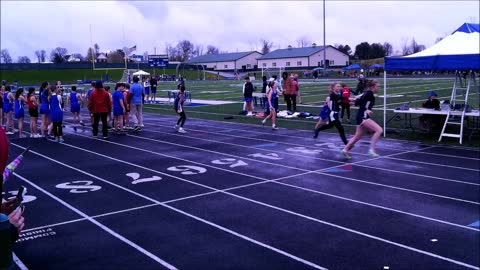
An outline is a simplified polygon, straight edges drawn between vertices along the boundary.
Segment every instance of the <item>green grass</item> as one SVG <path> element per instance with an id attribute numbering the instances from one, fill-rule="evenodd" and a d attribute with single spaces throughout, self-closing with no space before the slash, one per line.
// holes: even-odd
<path id="1" fill-rule="evenodd" d="M 118 69 L 108 70 L 77 69 L 76 69 L 64 69 L 60 70 L 0 70 L 0 80 L 6 80 L 11 83 L 16 80 L 22 85 L 38 85 L 44 81 L 55 82 L 59 80 L 63 82 L 75 82 L 79 80 L 103 80 L 108 71 L 109 79 L 116 81 L 120 80 L 123 74 L 123 70 Z M 179 72 L 188 78 L 198 79 L 199 75 L 196 70 L 184 70 L 180 69 Z M 176 69 L 166 69 L 165 71 L 167 75 L 176 74 Z M 215 75 L 206 73 L 206 80 L 214 79 Z M 148 73 L 153 74 L 153 69 L 145 69 Z M 163 73 L 163 69 L 156 69 L 157 73 Z"/>
<path id="2" fill-rule="evenodd" d="M 243 80 L 237 81 L 220 81 L 210 80 L 204 81 L 188 80 L 188 78 L 197 78 L 197 71 L 185 71 L 187 78 L 186 84 L 187 90 L 192 92 L 193 99 L 219 100 L 233 101 L 239 103 L 224 105 L 213 105 L 197 107 L 186 107 L 188 117 L 204 119 L 254 124 L 259 125 L 261 119 L 246 117 L 238 114 L 242 108 L 242 92 Z M 440 100 L 450 99 L 453 82 L 453 78 L 395 78 L 387 79 L 387 109 L 394 109 L 405 103 L 410 102 L 410 107 L 420 107 L 427 98 L 427 93 L 431 90 L 435 90 L 438 94 Z M 64 82 L 86 79 L 101 79 L 106 71 L 80 70 L 63 70 L 59 71 L 45 70 L 32 70 L 30 71 L 1 71 L 1 78 L 11 81 L 16 79 L 22 84 L 32 83 L 37 84 L 44 80 L 53 81 L 60 80 Z M 308 112 L 317 115 L 328 94 L 329 85 L 333 82 L 340 81 L 345 83 L 352 88 L 356 88 L 356 80 L 348 78 L 330 78 L 314 82 L 310 80 L 300 80 L 300 90 L 303 104 L 299 104 L 297 110 Z M 421 141 L 428 143 L 436 143 L 439 134 L 428 134 L 404 129 L 403 120 L 392 120 L 388 125 L 388 138 L 403 139 Z M 312 130 L 316 121 L 311 119 L 278 119 L 278 126 L 296 129 Z M 375 114 L 374 119 L 383 126 L 383 79 L 379 79 L 381 85 L 380 96 L 376 98 Z M 171 105 L 145 105 L 145 111 L 167 115 L 174 115 Z M 157 97 L 167 97 L 166 92 L 162 91 L 176 89 L 176 82 L 159 82 Z M 470 141 L 464 139 L 464 145 L 480 147 L 480 140 L 478 134 Z M 123 70 L 110 70 L 109 75 L 112 80 L 120 79 Z M 356 126 L 344 124 L 347 134 L 353 134 Z M 446 138 L 445 142 L 457 145 L 459 140 Z M 261 89 L 261 81 L 253 81 L 259 92 Z M 285 109 L 283 98 L 280 96 L 280 110 Z M 387 120 L 394 116 L 392 111 L 387 111 Z M 352 107 L 352 123 L 357 109 Z M 234 120 L 225 120 L 224 116 L 233 116 Z M 173 70 L 167 70 L 168 75 L 176 72 Z M 418 127 L 418 120 L 414 120 L 414 125 Z M 475 109 L 479 105 L 471 103 Z M 473 94 L 471 101 L 476 100 Z M 337 132 L 333 128 L 330 132 Z M 154 72 L 147 69 L 146 72 Z"/>

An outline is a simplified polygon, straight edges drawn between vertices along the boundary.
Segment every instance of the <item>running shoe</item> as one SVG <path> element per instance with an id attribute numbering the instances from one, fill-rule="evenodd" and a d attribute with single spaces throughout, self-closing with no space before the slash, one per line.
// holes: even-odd
<path id="1" fill-rule="evenodd" d="M 350 160 L 351 158 L 351 157 L 348 151 L 346 151 L 343 149 L 342 148 L 341 153 L 344 155 L 345 159 Z"/>
<path id="2" fill-rule="evenodd" d="M 368 155 L 371 155 L 369 156 L 376 158 L 381 156 L 379 155 L 374 151 L 376 150 L 370 149 L 369 148 Z"/>

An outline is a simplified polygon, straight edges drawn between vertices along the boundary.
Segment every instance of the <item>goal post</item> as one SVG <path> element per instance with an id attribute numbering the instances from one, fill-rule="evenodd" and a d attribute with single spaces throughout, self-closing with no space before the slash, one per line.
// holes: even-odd
<path id="1" fill-rule="evenodd" d="M 276 75 L 278 79 L 282 78 L 282 72 L 286 71 L 284 67 L 262 67 L 262 77 L 265 76 L 268 78 L 266 79 L 273 77 L 271 76 Z"/>

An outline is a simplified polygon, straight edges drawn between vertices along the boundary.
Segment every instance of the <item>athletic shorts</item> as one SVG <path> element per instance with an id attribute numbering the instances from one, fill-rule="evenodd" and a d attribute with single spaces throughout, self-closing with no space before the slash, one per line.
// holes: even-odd
<path id="1" fill-rule="evenodd" d="M 37 106 L 36 108 L 29 108 L 29 113 L 30 117 L 38 117 L 39 115 Z"/>
<path id="2" fill-rule="evenodd" d="M 50 114 L 50 110 L 48 105 L 46 104 L 41 104 L 40 109 L 40 114 Z"/>
<path id="3" fill-rule="evenodd" d="M 252 102 L 253 98 L 246 98 L 245 96 L 244 101 L 247 102 Z"/>
<path id="4" fill-rule="evenodd" d="M 70 108 L 71 113 L 79 113 L 80 111 L 80 104 L 78 103 L 74 104 L 72 104 L 71 106 L 71 110 Z"/>
<path id="5" fill-rule="evenodd" d="M 156 94 L 157 90 L 157 88 L 156 87 L 152 87 L 151 89 L 151 93 L 154 94 Z"/>
<path id="6" fill-rule="evenodd" d="M 150 90 L 149 87 L 146 87 L 145 90 L 145 95 L 149 95 L 150 94 Z"/>
<path id="7" fill-rule="evenodd" d="M 22 118 L 24 118 L 24 110 L 22 107 L 22 109 L 15 111 L 14 117 L 17 119 Z"/>
<path id="8" fill-rule="evenodd" d="M 123 116 L 124 114 L 124 112 L 122 108 L 121 107 L 119 108 L 114 108 L 113 111 L 113 115 L 116 116 Z"/>

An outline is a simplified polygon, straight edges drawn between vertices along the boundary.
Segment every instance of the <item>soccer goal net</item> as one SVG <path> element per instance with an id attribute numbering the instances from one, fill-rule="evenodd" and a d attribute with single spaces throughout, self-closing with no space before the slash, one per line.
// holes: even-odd
<path id="1" fill-rule="evenodd" d="M 262 68 L 262 77 L 265 76 L 266 76 L 268 80 L 270 78 L 274 75 L 276 75 L 279 80 L 282 76 L 282 72 L 286 71 L 284 67 L 268 67 L 266 68 Z"/>

